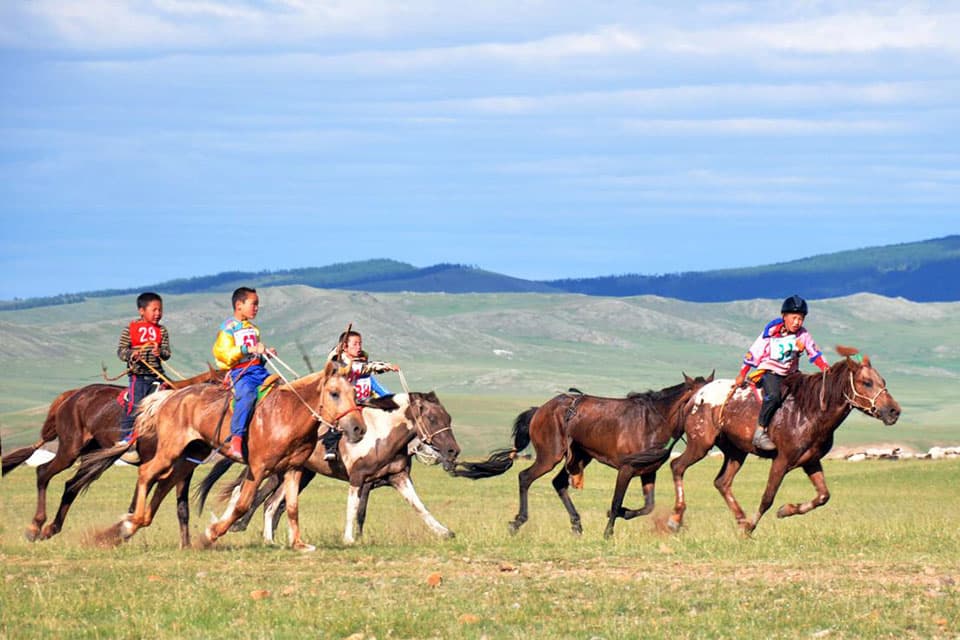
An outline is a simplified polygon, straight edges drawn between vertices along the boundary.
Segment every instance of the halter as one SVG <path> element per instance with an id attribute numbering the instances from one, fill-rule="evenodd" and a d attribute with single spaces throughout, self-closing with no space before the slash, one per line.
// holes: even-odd
<path id="1" fill-rule="evenodd" d="M 852 370 L 849 375 L 851 390 L 853 394 L 852 397 L 847 395 L 845 390 L 843 394 L 845 399 L 851 407 L 856 408 L 873 417 L 879 418 L 879 410 L 876 405 L 876 401 L 882 393 L 888 393 L 885 384 L 872 398 L 864 394 L 859 393 L 856 389 Z M 866 408 L 854 402 L 856 398 L 863 398 L 870 401 L 870 406 Z"/>
<path id="2" fill-rule="evenodd" d="M 401 384 L 408 396 L 409 401 L 414 414 L 414 421 L 417 431 L 417 436 L 422 443 L 432 446 L 432 439 L 439 434 L 448 431 L 452 431 L 452 426 L 448 426 L 430 433 L 427 429 L 422 418 L 422 415 L 410 391 L 402 371 L 398 369 L 397 373 L 400 379 Z"/>

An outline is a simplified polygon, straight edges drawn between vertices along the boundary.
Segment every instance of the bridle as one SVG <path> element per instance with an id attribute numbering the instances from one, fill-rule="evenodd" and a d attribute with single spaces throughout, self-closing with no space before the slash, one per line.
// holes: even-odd
<path id="1" fill-rule="evenodd" d="M 844 398 L 851 407 L 856 408 L 873 417 L 879 418 L 879 410 L 876 404 L 877 399 L 884 393 L 889 394 L 885 385 L 872 397 L 858 392 L 856 388 L 852 370 L 849 374 L 850 386 L 853 396 L 848 396 L 844 390 Z M 858 398 L 863 398 L 869 401 L 869 407 L 862 406 L 854 401 Z"/>
<path id="2" fill-rule="evenodd" d="M 418 439 L 423 443 L 433 447 L 432 441 L 434 437 L 446 431 L 452 431 L 452 425 L 431 432 L 426 428 L 421 411 L 408 387 L 403 371 L 398 369 L 397 372 L 403 388 L 408 397 L 412 411 L 414 415 L 414 421 L 417 432 Z"/>

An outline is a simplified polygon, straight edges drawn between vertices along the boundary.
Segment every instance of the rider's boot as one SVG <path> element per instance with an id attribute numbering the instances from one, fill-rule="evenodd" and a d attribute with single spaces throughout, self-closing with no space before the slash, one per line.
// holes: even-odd
<path id="1" fill-rule="evenodd" d="M 329 429 L 321 438 L 325 448 L 324 460 L 329 461 L 335 460 L 337 457 L 337 453 L 340 437 L 340 433 Z"/>
<path id="2" fill-rule="evenodd" d="M 231 443 L 229 451 L 227 453 L 229 457 L 242 462 L 244 459 L 242 448 L 243 437 L 239 435 L 234 435 L 231 439 Z"/>
<path id="3" fill-rule="evenodd" d="M 752 443 L 755 448 L 767 451 L 772 451 L 776 450 L 776 446 L 769 437 L 765 427 L 758 425 L 752 437 Z"/>

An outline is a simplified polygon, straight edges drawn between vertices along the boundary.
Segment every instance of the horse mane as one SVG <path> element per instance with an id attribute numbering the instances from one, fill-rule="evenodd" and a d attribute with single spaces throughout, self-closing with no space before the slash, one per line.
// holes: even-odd
<path id="1" fill-rule="evenodd" d="M 686 386 L 686 383 L 681 383 L 659 390 L 649 390 L 645 392 L 629 392 L 626 396 L 628 400 L 633 400 L 638 403 L 647 404 L 651 404 L 671 401 L 675 399 L 679 396 Z"/>
<path id="2" fill-rule="evenodd" d="M 844 395 L 846 391 L 845 382 L 848 372 L 856 372 L 860 365 L 852 361 L 848 356 L 829 367 L 826 373 L 818 372 L 809 374 L 795 373 L 788 376 L 784 379 L 784 394 L 792 394 L 800 412 L 806 414 L 817 413 L 821 412 L 821 387 L 825 385 L 823 392 L 823 402 L 826 406 L 841 404 L 845 401 Z"/>
<path id="3" fill-rule="evenodd" d="M 365 402 L 364 406 L 388 412 L 394 411 L 400 408 L 399 404 L 397 403 L 393 394 L 370 399 Z"/>
<path id="4" fill-rule="evenodd" d="M 176 391 L 172 390 L 160 390 L 150 394 L 141 400 L 139 407 L 140 412 L 135 420 L 136 430 L 139 435 L 153 435 L 156 431 L 157 422 L 156 417 L 158 407 L 171 395 Z"/>

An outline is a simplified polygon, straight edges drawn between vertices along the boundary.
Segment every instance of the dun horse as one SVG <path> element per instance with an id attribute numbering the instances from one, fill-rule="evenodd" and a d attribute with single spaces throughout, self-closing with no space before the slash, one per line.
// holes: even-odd
<path id="1" fill-rule="evenodd" d="M 64 491 L 54 520 L 46 525 L 46 495 L 48 486 L 53 477 L 72 466 L 79 458 L 98 450 L 113 447 L 119 437 L 122 408 L 117 399 L 124 387 L 106 384 L 94 384 L 62 392 L 51 404 L 41 431 L 41 439 L 32 445 L 15 450 L 2 458 L 2 473 L 5 475 L 26 461 L 35 451 L 48 442 L 57 441 L 57 450 L 53 459 L 37 467 L 37 506 L 34 518 L 25 531 L 26 538 L 31 541 L 47 539 L 61 531 L 71 505 L 84 487 L 79 486 L 80 471 L 65 483 Z M 170 385 L 177 388 L 211 380 L 217 375 L 213 370 L 182 381 L 174 382 Z M 143 455 L 150 455 L 155 443 L 140 439 L 138 445 Z M 178 504 L 187 507 L 186 487 L 181 487 L 178 493 Z"/>
<path id="2" fill-rule="evenodd" d="M 451 538 L 455 535 L 428 511 L 415 491 L 410 475 L 412 454 L 417 451 L 423 457 L 441 462 L 446 471 L 453 471 L 460 449 L 452 430 L 452 419 L 434 392 L 391 395 L 371 400 L 362 406 L 363 419 L 367 427 L 367 433 L 359 443 L 352 444 L 341 439 L 339 446 L 339 457 L 333 461 L 324 460 L 325 447 L 319 443 L 306 463 L 301 483 L 301 490 L 318 474 L 350 482 L 344 537 L 344 543 L 352 544 L 362 536 L 369 493 L 372 488 L 389 485 L 394 487 L 421 517 L 430 529 L 440 537 Z M 279 486 L 279 476 L 273 476 L 258 492 L 253 507 L 235 524 L 234 529 L 245 528 L 258 505 L 269 499 L 264 514 L 264 538 L 272 544 L 285 496 Z M 197 489 L 197 498 L 201 510 L 213 485 L 232 463 L 229 459 L 217 463 Z"/>
<path id="3" fill-rule="evenodd" d="M 729 506 L 742 530 L 749 534 L 754 530 L 761 517 L 770 507 L 786 473 L 798 467 L 803 468 L 816 489 L 816 497 L 802 504 L 785 504 L 776 512 L 780 518 L 806 513 L 827 503 L 829 496 L 820 459 L 832 448 L 834 433 L 851 411 L 856 409 L 889 425 L 895 424 L 900 414 L 900 407 L 887 389 L 885 382 L 865 355 L 859 364 L 850 358 L 859 351 L 846 347 L 837 347 L 838 354 L 845 357 L 823 373 L 797 374 L 787 377 L 784 382 L 785 402 L 775 415 L 769 433 L 777 448 L 775 452 L 758 451 L 751 442 L 760 406 L 757 394 L 751 389 L 732 389 L 732 380 L 718 380 L 702 388 L 689 403 L 684 422 L 687 443 L 686 450 L 671 463 L 676 493 L 676 503 L 668 524 L 675 531 L 681 527 L 686 506 L 683 479 L 685 469 L 703 458 L 715 444 L 722 452 L 725 458 L 714 484 Z M 732 484 L 748 453 L 773 458 L 766 487 L 756 514 L 749 520 L 732 494 Z"/>
<path id="4" fill-rule="evenodd" d="M 314 549 L 300 538 L 297 498 L 302 465 L 313 451 L 321 423 L 342 430 L 349 441 L 360 441 L 366 429 L 354 400 L 353 387 L 332 362 L 322 372 L 312 374 L 276 389 L 259 403 L 249 426 L 247 440 L 249 464 L 235 509 L 205 530 L 205 544 L 211 544 L 227 532 L 234 521 L 247 510 L 261 481 L 274 473 L 282 473 L 294 548 L 301 550 Z M 156 455 L 140 465 L 134 511 L 102 535 L 128 540 L 139 528 L 150 525 L 163 496 L 157 490 L 149 506 L 146 495 L 158 481 L 174 473 L 177 464 L 182 464 L 184 452 L 196 441 L 201 441 L 208 451 L 220 446 L 228 432 L 229 417 L 223 411 L 228 394 L 219 388 L 196 386 L 177 391 L 161 392 L 145 398 L 137 426 L 142 436 L 155 432 L 158 444 Z M 101 460 L 117 453 L 111 449 L 98 454 Z M 91 460 L 90 471 L 95 472 L 96 460 Z"/>
<path id="5" fill-rule="evenodd" d="M 454 475 L 476 479 L 502 474 L 513 465 L 516 454 L 532 442 L 536 451 L 536 459 L 532 465 L 519 473 L 519 511 L 509 526 L 514 533 L 528 520 L 528 490 L 532 483 L 565 459 L 564 468 L 553 478 L 553 485 L 569 515 L 573 533 L 582 534 L 580 517 L 569 495 L 570 475 L 579 475 L 591 460 L 595 459 L 619 471 L 604 536 L 611 537 L 617 517 L 627 520 L 650 513 L 653 509 L 656 471 L 665 462 L 676 439 L 682 431 L 681 409 L 697 390 L 714 377 L 693 379 L 684 374 L 684 382 L 661 390 L 629 395 L 626 399 L 604 398 L 573 393 L 558 395 L 539 408 L 533 408 L 519 415 L 514 424 L 514 448 L 494 452 L 485 462 L 460 464 Z M 641 477 L 645 502 L 641 509 L 627 509 L 622 504 L 630 481 L 637 475 Z"/>

